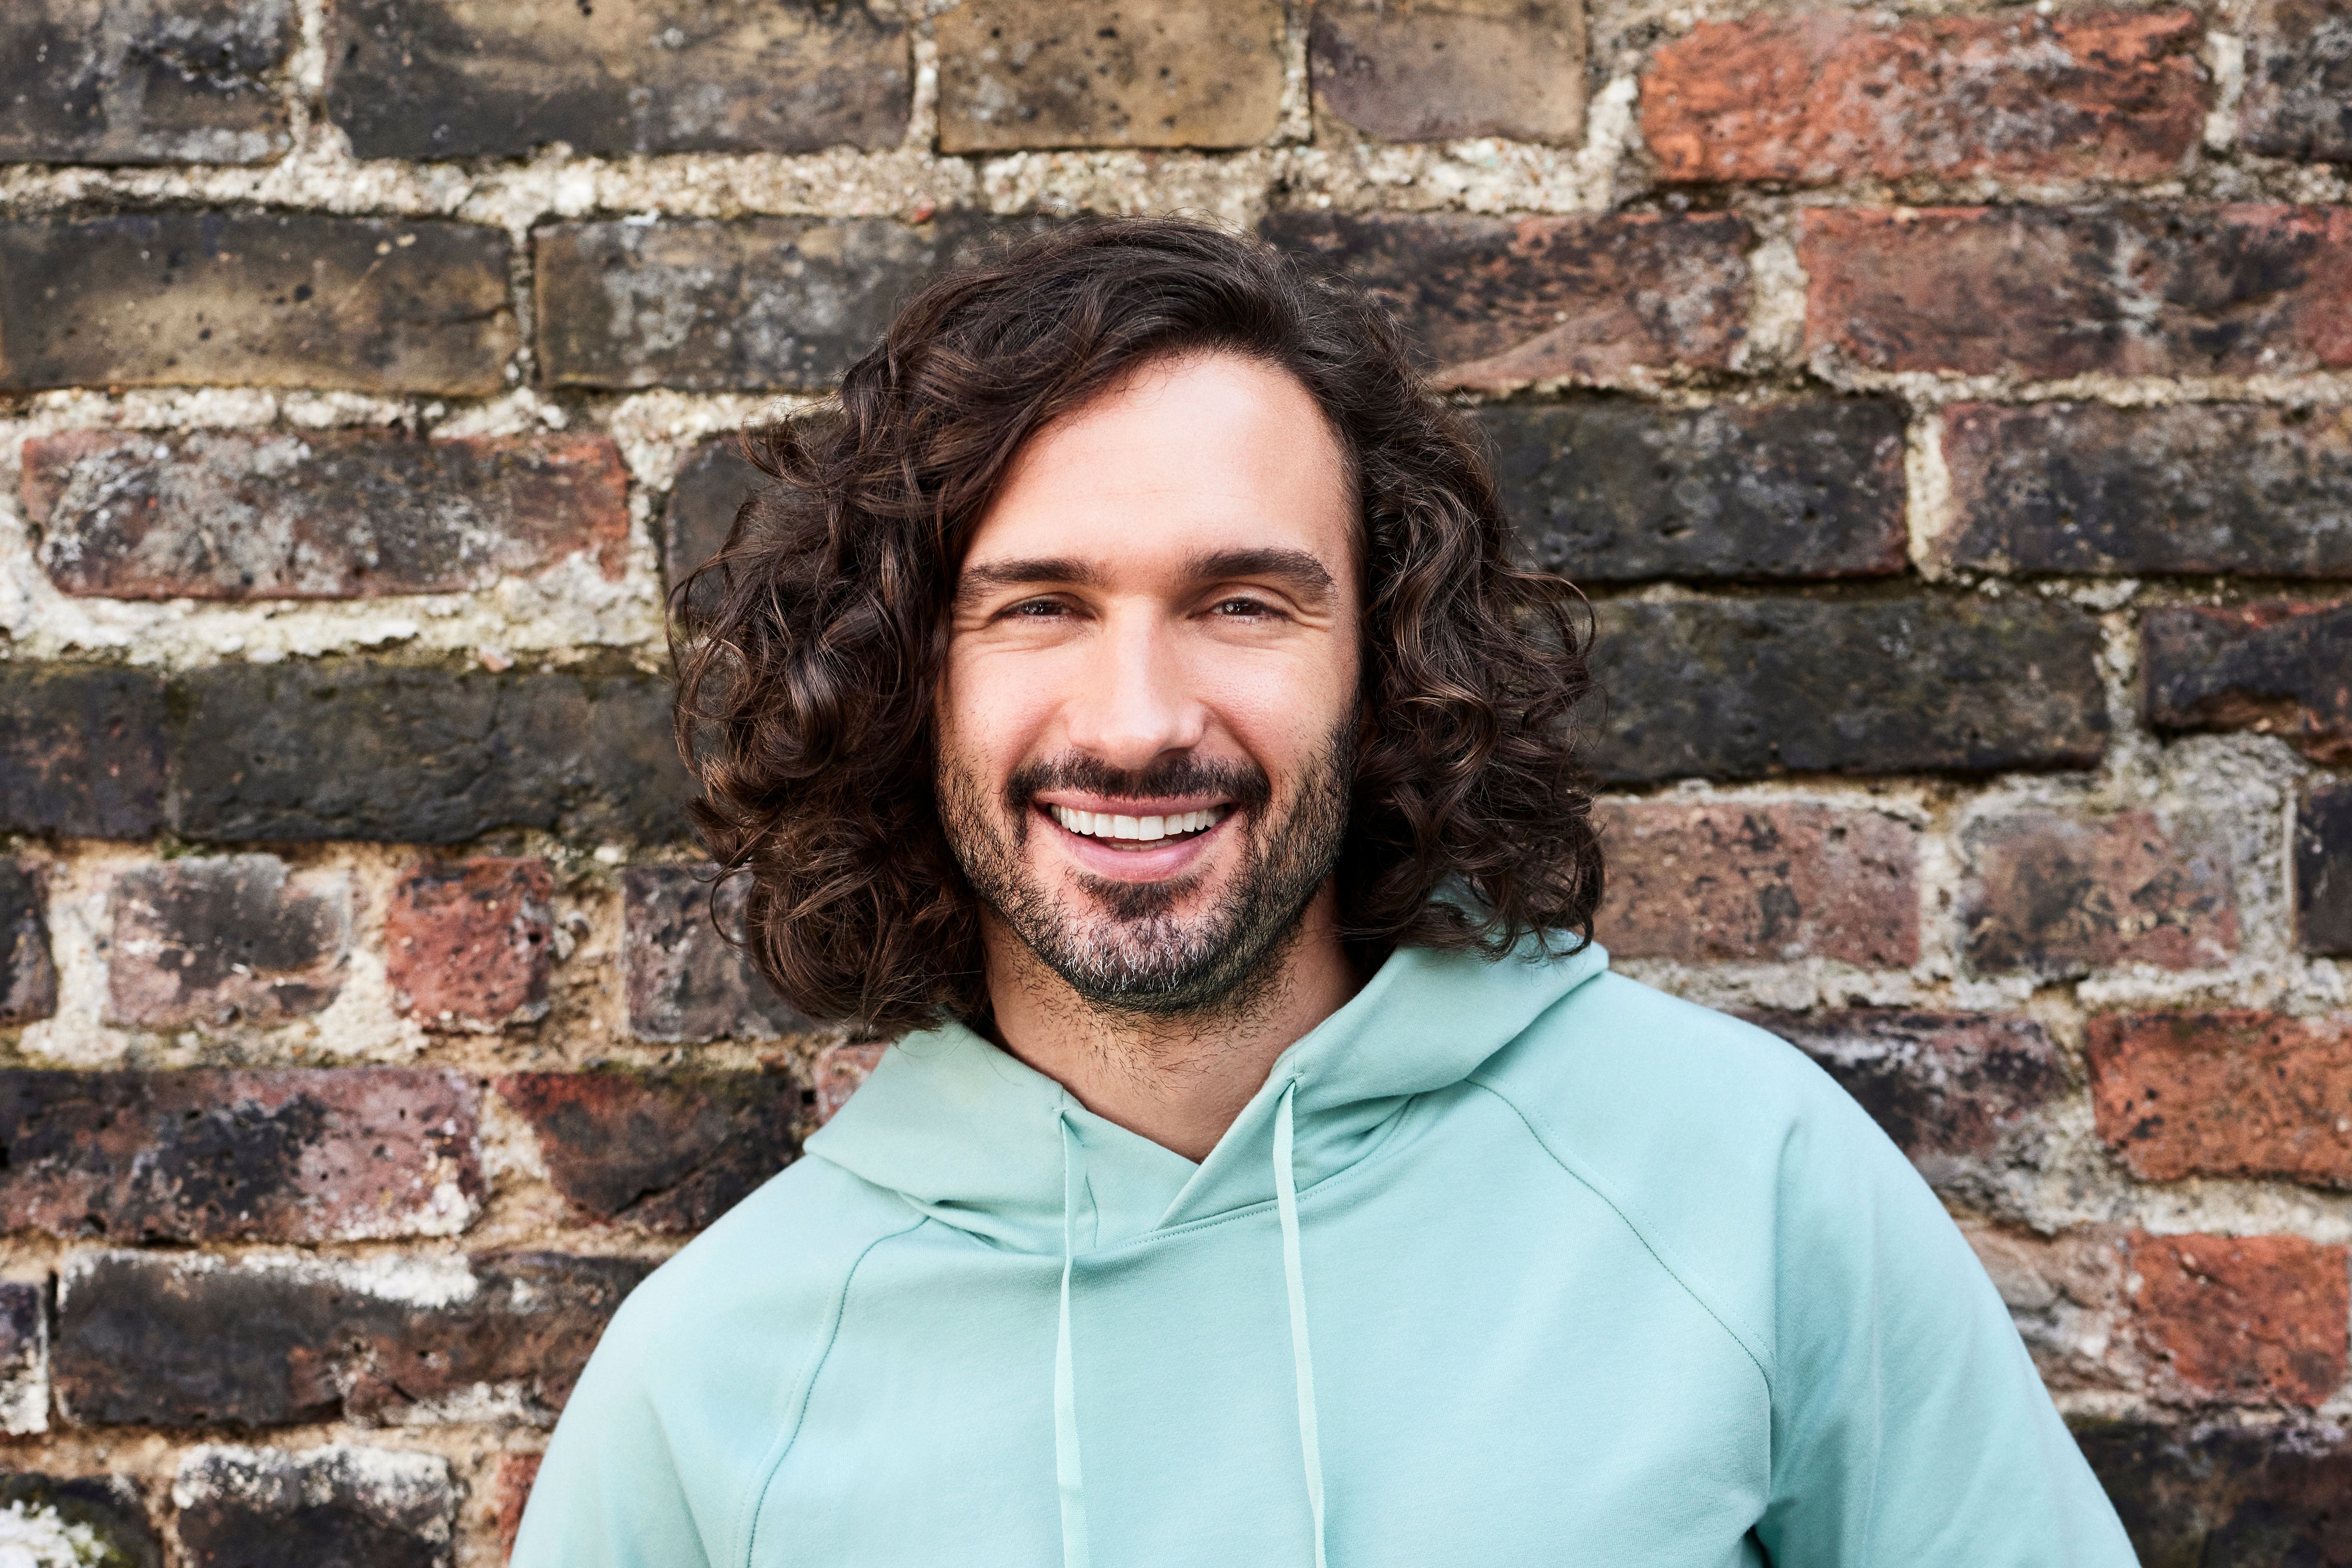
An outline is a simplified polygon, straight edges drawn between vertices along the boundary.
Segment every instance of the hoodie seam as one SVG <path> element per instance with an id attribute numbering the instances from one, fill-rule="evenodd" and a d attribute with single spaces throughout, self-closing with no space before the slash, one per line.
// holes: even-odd
<path id="1" fill-rule="evenodd" d="M 751 1568 L 759 1521 L 768 1490 L 796 1440 L 818 1377 L 838 1339 L 854 1277 L 872 1252 L 887 1242 L 908 1236 L 929 1220 L 925 1215 L 912 1224 L 873 1238 L 852 1260 L 835 1296 L 828 1316 L 825 1336 L 799 1381 L 787 1413 L 784 1428 L 755 1473 L 740 1507 L 733 1534 L 740 1543 L 740 1551 L 730 1552 L 730 1560 Z"/>
<path id="2" fill-rule="evenodd" d="M 1608 1206 L 1678 1286 L 1731 1337 L 1756 1366 L 1764 1382 L 1768 1398 L 1777 1403 L 1777 1372 L 1759 1338 L 1726 1308 L 1719 1306 L 1657 1234 L 1655 1226 L 1605 1181 L 1568 1152 L 1567 1142 L 1542 1116 L 1482 1072 L 1474 1072 L 1464 1080 L 1496 1097 L 1522 1121 L 1538 1144 L 1570 1178 L 1588 1189 Z"/>

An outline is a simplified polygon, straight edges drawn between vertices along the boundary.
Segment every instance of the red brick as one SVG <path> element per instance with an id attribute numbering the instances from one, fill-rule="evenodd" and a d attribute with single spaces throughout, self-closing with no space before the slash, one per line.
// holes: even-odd
<path id="1" fill-rule="evenodd" d="M 2288 603 L 2223 608 L 2168 608 L 2150 610 L 2141 620 L 2141 656 L 2147 719 L 2159 731 L 2243 731 L 2281 736 L 2313 760 L 2331 766 L 2352 763 L 2352 605 Z"/>
<path id="2" fill-rule="evenodd" d="M 49 945 L 41 874 L 12 859 L 0 858 L 0 1027 L 12 1027 L 53 1015 L 57 1005 L 56 973 Z"/>
<path id="3" fill-rule="evenodd" d="M 2163 209 L 1947 208 L 1896 211 L 1809 208 L 1801 219 L 1799 255 L 1808 273 L 1807 351 L 1866 370 L 2062 377 L 2090 374 L 2129 375 L 2283 374 L 2352 364 L 2352 207 L 2246 205 Z"/>
<path id="4" fill-rule="evenodd" d="M 163 826 L 166 759 L 165 682 L 152 671 L 114 666 L 67 665 L 16 658 L 0 662 L 0 832 L 58 834 L 126 839 L 149 837 Z"/>
<path id="5" fill-rule="evenodd" d="M 711 897 L 708 867 L 647 866 L 625 871 L 623 973 L 631 1030 L 640 1039 L 676 1043 L 701 1043 L 722 1038 L 763 1039 L 807 1033 L 814 1024 L 773 993 L 732 935 L 740 940 L 747 880 L 732 878 Z M 728 935 L 713 921 L 726 921 Z"/>
<path id="6" fill-rule="evenodd" d="M 1975 820 L 1962 835 L 1970 867 L 1960 909 L 1968 960 L 1980 972 L 2023 970 L 2053 979 L 2120 964 L 2144 963 L 2178 971 L 2223 963 L 2239 951 L 2240 934 L 2227 852 L 2193 836 L 2176 839 L 2153 814 L 2141 810 L 2091 816 L 2039 808 Z"/>
<path id="7" fill-rule="evenodd" d="M 2352 1188 L 2352 1016 L 2314 1020 L 2242 1009 L 2202 1014 L 2166 1013 L 2104 1015 L 2091 1020 L 2087 1039 L 2093 1103 L 2099 1133 L 2141 1180 L 2170 1181 L 2194 1175 L 2282 1177 L 2337 1188 Z"/>
<path id="8" fill-rule="evenodd" d="M 2041 1026 L 2025 1016 L 1853 1009 L 1810 1015 L 1748 1013 L 1745 1016 L 1801 1047 L 1830 1071 L 1903 1150 L 1937 1179 L 1950 1169 L 1948 1157 L 1981 1155 L 1992 1152 L 2007 1133 L 2065 1090 L 2055 1047 Z"/>
<path id="9" fill-rule="evenodd" d="M 443 1568 L 450 1563 L 460 1498 L 447 1458 L 425 1452 L 326 1445 L 294 1452 L 242 1447 L 198 1447 L 182 1459 L 172 1486 L 175 1531 L 184 1568 Z"/>
<path id="10" fill-rule="evenodd" d="M 608 581 L 625 574 L 629 530 L 626 473 L 614 443 L 601 435 L 423 441 L 379 432 L 211 431 L 175 436 L 83 429 L 25 443 L 22 488 L 26 514 L 40 536 L 39 562 L 66 594 L 141 599 L 329 598 L 478 590 L 584 553 Z"/>
<path id="11" fill-rule="evenodd" d="M 2200 1235 L 2141 1235 L 2129 1239 L 2130 1299 L 2137 1334 L 2193 1394 L 2231 1402 L 2317 1405 L 2341 1388 L 2347 1375 L 2347 1313 L 2352 1313 L 2352 1282 L 2347 1281 L 2347 1249 L 2285 1236 L 2232 1237 Z"/>
<path id="12" fill-rule="evenodd" d="M 1959 1226 L 2011 1315 L 2046 1384 L 2053 1389 L 2147 1390 L 2150 1371 L 2130 1330 L 2126 1289 L 2128 1233 L 2110 1226 L 2087 1226 L 2047 1235 L 1963 1218 Z"/>
<path id="13" fill-rule="evenodd" d="M 429 860 L 412 870 L 394 889 L 383 932 L 387 970 L 400 1010 L 434 1026 L 490 1028 L 546 1016 L 552 931 L 552 872 L 544 859 L 487 858 L 452 863 Z"/>
<path id="14" fill-rule="evenodd" d="M 1496 392 L 1557 378 L 1612 384 L 1643 370 L 1727 368 L 1745 337 L 1750 231 L 1743 218 L 1726 213 L 1500 217 L 1457 215 L 1384 215 L 1285 210 L 1268 215 L 1262 235 L 1312 268 L 1349 279 L 1392 310 L 1438 384 Z"/>
<path id="15" fill-rule="evenodd" d="M 485 1196 L 476 1093 L 468 1081 L 441 1068 L 370 1068 L 95 1072 L 0 1070 L 0 1144 L 8 1153 L 0 1173 L 0 1226 L 67 1237 L 105 1236 L 127 1242 L 250 1239 L 309 1243 L 457 1234 L 473 1221 Z"/>
<path id="16" fill-rule="evenodd" d="M 543 1458 L 540 1453 L 504 1454 L 499 1457 L 494 1480 L 496 1514 L 502 1563 L 510 1560 L 527 1503 Z"/>
<path id="17" fill-rule="evenodd" d="M 2210 90 L 2194 55 L 2201 34 L 2192 13 L 2089 12 L 1908 18 L 1890 28 L 1857 12 L 1814 11 L 1704 24 L 1656 52 L 1641 89 L 1643 136 L 1667 180 L 1819 183 L 1912 176 L 2156 179 L 2179 170 L 2200 139 Z"/>
<path id="18" fill-rule="evenodd" d="M 1312 87 L 1326 111 L 1371 135 L 1398 142 L 1493 136 L 1538 142 L 1574 142 L 1581 137 L 1584 113 L 1585 53 L 1583 6 L 1576 0 L 1464 0 L 1402 5 L 1384 0 L 1317 0 L 1309 20 L 1308 61 Z"/>
<path id="19" fill-rule="evenodd" d="M 239 1022 L 269 1025 L 324 1009 L 341 991 L 350 939 L 351 897 L 348 879 L 340 873 L 289 873 L 284 861 L 264 854 L 170 861 L 133 868 L 117 877 L 109 903 L 114 929 L 107 963 L 109 1022 L 153 1028 Z"/>
<path id="20" fill-rule="evenodd" d="M 1882 814 L 1813 803 L 1601 801 L 1593 810 L 1610 861 L 1606 898 L 1596 921 L 1597 935 L 1615 956 L 1708 961 L 1785 962 L 1819 957 L 1870 967 L 1904 968 L 1918 960 L 1917 830 Z"/>
<path id="21" fill-rule="evenodd" d="M 2201 1420 L 2175 1424 L 2143 1419 L 2084 1422 L 2074 1436 L 2131 1534 L 2139 1562 L 2158 1568 L 2218 1568 L 2235 1564 L 2309 1563 L 2315 1566 L 2352 1563 L 2352 1438 L 2335 1422 L 2257 1419 L 2244 1423 Z"/>
<path id="22" fill-rule="evenodd" d="M 689 1232 L 702 1229 L 793 1159 L 799 1151 L 794 1128 L 803 1110 L 799 1080 L 780 1071 L 662 1075 L 604 1072 L 511 1074 L 497 1079 L 497 1091 L 533 1128 L 551 1183 L 580 1216 L 600 1223 L 616 1221 L 656 1231 Z"/>
<path id="23" fill-rule="evenodd" d="M 824 1048 L 815 1058 L 814 1072 L 816 1115 L 820 1124 L 830 1121 L 846 1103 L 878 1064 L 886 1046 L 882 1043 L 842 1043 Z"/>
<path id="24" fill-rule="evenodd" d="M 2251 151 L 2281 158 L 2352 163 L 2352 24 L 2340 0 L 2258 0 L 2248 26 L 2241 134 Z"/>

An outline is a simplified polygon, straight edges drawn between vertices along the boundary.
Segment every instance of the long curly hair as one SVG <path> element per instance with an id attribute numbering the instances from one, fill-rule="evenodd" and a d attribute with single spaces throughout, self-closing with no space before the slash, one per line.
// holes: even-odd
<path id="1" fill-rule="evenodd" d="M 986 1014 L 977 900 L 949 847 L 935 804 L 934 705 L 955 581 L 968 542 L 1022 444 L 1150 360 L 1208 351 L 1244 354 L 1297 376 L 1336 428 L 1357 482 L 1365 613 L 1360 689 L 1368 719 L 1357 746 L 1349 826 L 1336 877 L 1343 938 L 1366 967 L 1402 943 L 1502 954 L 1533 932 L 1556 950 L 1587 942 L 1602 888 L 1602 859 L 1568 715 L 1589 688 L 1590 614 L 1566 580 L 1521 567 L 1477 437 L 1420 385 L 1397 331 L 1381 310 L 1345 284 L 1312 276 L 1263 243 L 1184 219 L 1072 222 L 942 276 L 915 295 L 823 411 L 747 434 L 746 451 L 769 479 L 740 509 L 724 548 L 671 594 L 678 747 L 703 787 L 692 816 L 723 878 L 748 874 L 743 941 L 766 980 L 807 1015 L 892 1033 Z"/>

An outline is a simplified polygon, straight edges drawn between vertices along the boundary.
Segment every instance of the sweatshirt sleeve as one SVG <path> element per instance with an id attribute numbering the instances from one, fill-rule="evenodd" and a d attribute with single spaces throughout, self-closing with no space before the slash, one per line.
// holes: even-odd
<path id="1" fill-rule="evenodd" d="M 1785 1128 L 1780 1149 L 1775 1268 L 1776 1355 L 1770 1500 L 1756 1531 L 1777 1568 L 1897 1563 L 1906 1568 L 1992 1568 L 1997 1565 L 2132 1568 L 2137 1559 L 2116 1513 L 2053 1405 L 2003 1303 L 1964 1237 L 1908 1161 L 1850 1100 L 1822 1079 L 1804 1114 Z"/>

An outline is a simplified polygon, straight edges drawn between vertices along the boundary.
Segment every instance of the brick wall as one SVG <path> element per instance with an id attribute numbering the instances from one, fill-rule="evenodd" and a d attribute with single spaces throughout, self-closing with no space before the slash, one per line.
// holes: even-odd
<path id="1" fill-rule="evenodd" d="M 1882 1119 L 1960 1214 L 2150 1562 L 2352 1561 L 2347 1253 L 2352 1223 L 2352 18 L 2336 0 L 1893 11 L 1573 1 L 976 0 L 944 9 L 633 0 L 11 0 L 0 30 L 0 1498 L 58 1540 L 80 1526 L 120 1563 L 307 1563 L 496 1564 L 551 1418 L 611 1308 L 649 1266 L 786 1160 L 872 1056 L 769 998 L 696 915 L 661 679 L 660 594 L 713 542 L 745 481 L 725 432 L 819 396 L 908 288 L 991 234 L 1081 211 L 1193 210 L 1254 229 L 1381 292 L 1488 433 L 1532 553 L 1576 575 L 1599 606 L 1612 892 L 1601 933 L 1630 973 L 1763 1021 L 1818 1057 Z"/>

